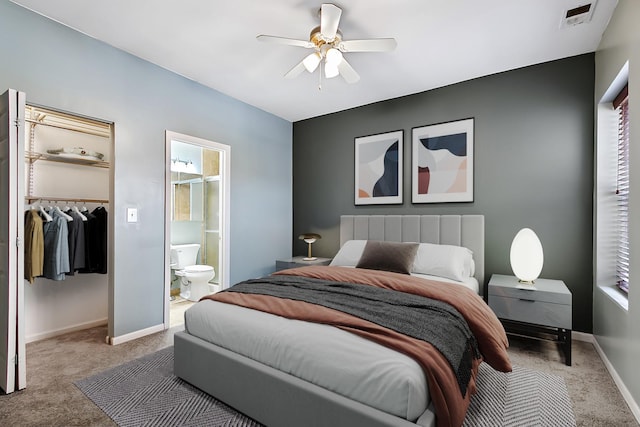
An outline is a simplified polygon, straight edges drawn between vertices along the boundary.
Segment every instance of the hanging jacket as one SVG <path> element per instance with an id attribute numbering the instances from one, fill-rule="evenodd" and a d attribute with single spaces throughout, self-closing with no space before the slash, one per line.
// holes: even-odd
<path id="1" fill-rule="evenodd" d="M 34 283 L 35 277 L 43 275 L 44 253 L 44 237 L 43 222 L 37 210 L 31 209 L 25 212 L 24 251 L 24 276 L 30 283 Z"/>

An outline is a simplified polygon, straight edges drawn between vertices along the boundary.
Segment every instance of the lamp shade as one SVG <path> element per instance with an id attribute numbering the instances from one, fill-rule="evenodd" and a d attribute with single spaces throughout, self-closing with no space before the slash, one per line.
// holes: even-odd
<path id="1" fill-rule="evenodd" d="M 328 49 L 325 55 L 326 55 L 326 62 L 336 66 L 337 67 L 340 63 L 342 61 L 343 57 L 342 53 L 337 49 L 335 48 L 331 48 L 329 49 Z"/>
<path id="2" fill-rule="evenodd" d="M 510 262 L 514 274 L 522 283 L 533 284 L 540 274 L 542 269 L 544 260 L 542 244 L 534 231 L 528 228 L 523 228 L 516 234 L 511 245 L 510 254 Z"/>
<path id="3" fill-rule="evenodd" d="M 321 60 L 321 59 L 320 55 L 316 52 L 314 52 L 306 57 L 303 61 L 303 64 L 307 71 L 311 73 L 317 68 Z"/>
<path id="4" fill-rule="evenodd" d="M 317 240 L 321 238 L 322 237 L 318 234 L 314 233 L 304 233 L 306 234 L 301 234 L 299 237 L 300 240 L 304 240 L 307 243 L 313 243 Z"/>
<path id="5" fill-rule="evenodd" d="M 334 64 L 330 62 L 326 62 L 325 65 L 325 76 L 328 80 L 329 79 L 336 77 L 339 75 L 339 70 L 336 64 Z"/>

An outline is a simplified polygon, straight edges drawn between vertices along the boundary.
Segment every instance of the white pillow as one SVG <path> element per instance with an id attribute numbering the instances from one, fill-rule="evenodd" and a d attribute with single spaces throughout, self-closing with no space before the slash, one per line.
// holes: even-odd
<path id="1" fill-rule="evenodd" d="M 330 264 L 332 266 L 338 266 L 355 267 L 358 263 L 364 250 L 367 240 L 349 240 L 343 245 L 335 256 L 332 260 Z"/>
<path id="2" fill-rule="evenodd" d="M 464 247 L 449 245 L 441 245 L 426 243 L 420 243 L 414 262 L 411 273 L 425 274 L 448 278 L 458 281 L 462 281 L 475 275 L 475 264 L 472 255 L 472 251 Z M 355 267 L 359 261 L 366 245 L 367 240 L 348 240 L 340 249 L 330 263 L 331 266 L 338 266 Z"/>
<path id="3" fill-rule="evenodd" d="M 426 274 L 448 278 L 459 281 L 463 281 L 474 274 L 475 266 L 472 255 L 472 251 L 464 247 L 449 245 L 442 245 L 426 243 L 420 243 L 414 262 L 412 270 L 413 273 Z"/>

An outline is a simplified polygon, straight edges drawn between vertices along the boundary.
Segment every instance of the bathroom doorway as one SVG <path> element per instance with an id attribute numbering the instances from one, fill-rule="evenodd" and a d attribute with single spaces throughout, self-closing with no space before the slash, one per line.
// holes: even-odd
<path id="1" fill-rule="evenodd" d="M 213 293 L 228 287 L 229 255 L 229 206 L 230 146 L 178 133 L 167 131 L 166 135 L 165 258 L 165 329 L 183 324 L 184 311 L 205 294 Z"/>

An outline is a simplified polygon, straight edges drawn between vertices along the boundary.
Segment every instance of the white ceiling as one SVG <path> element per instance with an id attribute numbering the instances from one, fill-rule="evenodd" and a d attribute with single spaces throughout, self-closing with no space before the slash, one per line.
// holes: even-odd
<path id="1" fill-rule="evenodd" d="M 322 90 L 318 90 L 319 70 L 312 74 L 305 72 L 293 81 L 282 76 L 310 52 L 304 48 L 280 45 L 256 41 L 256 35 L 263 34 L 306 40 L 312 28 L 319 25 L 318 13 L 322 0 L 108 0 L 11 0 L 16 3 L 88 35 L 181 75 L 292 122 L 383 100 L 410 94 L 516 68 L 595 51 L 618 0 L 597 0 L 591 22 L 567 28 L 559 28 L 566 10 L 590 2 L 586 0 L 344 0 L 333 3 L 343 9 L 340 27 L 344 40 L 385 37 L 394 37 L 398 44 L 395 51 L 388 53 L 346 53 L 345 57 L 361 77 L 359 82 L 349 85 L 340 77 L 322 82 Z"/>

